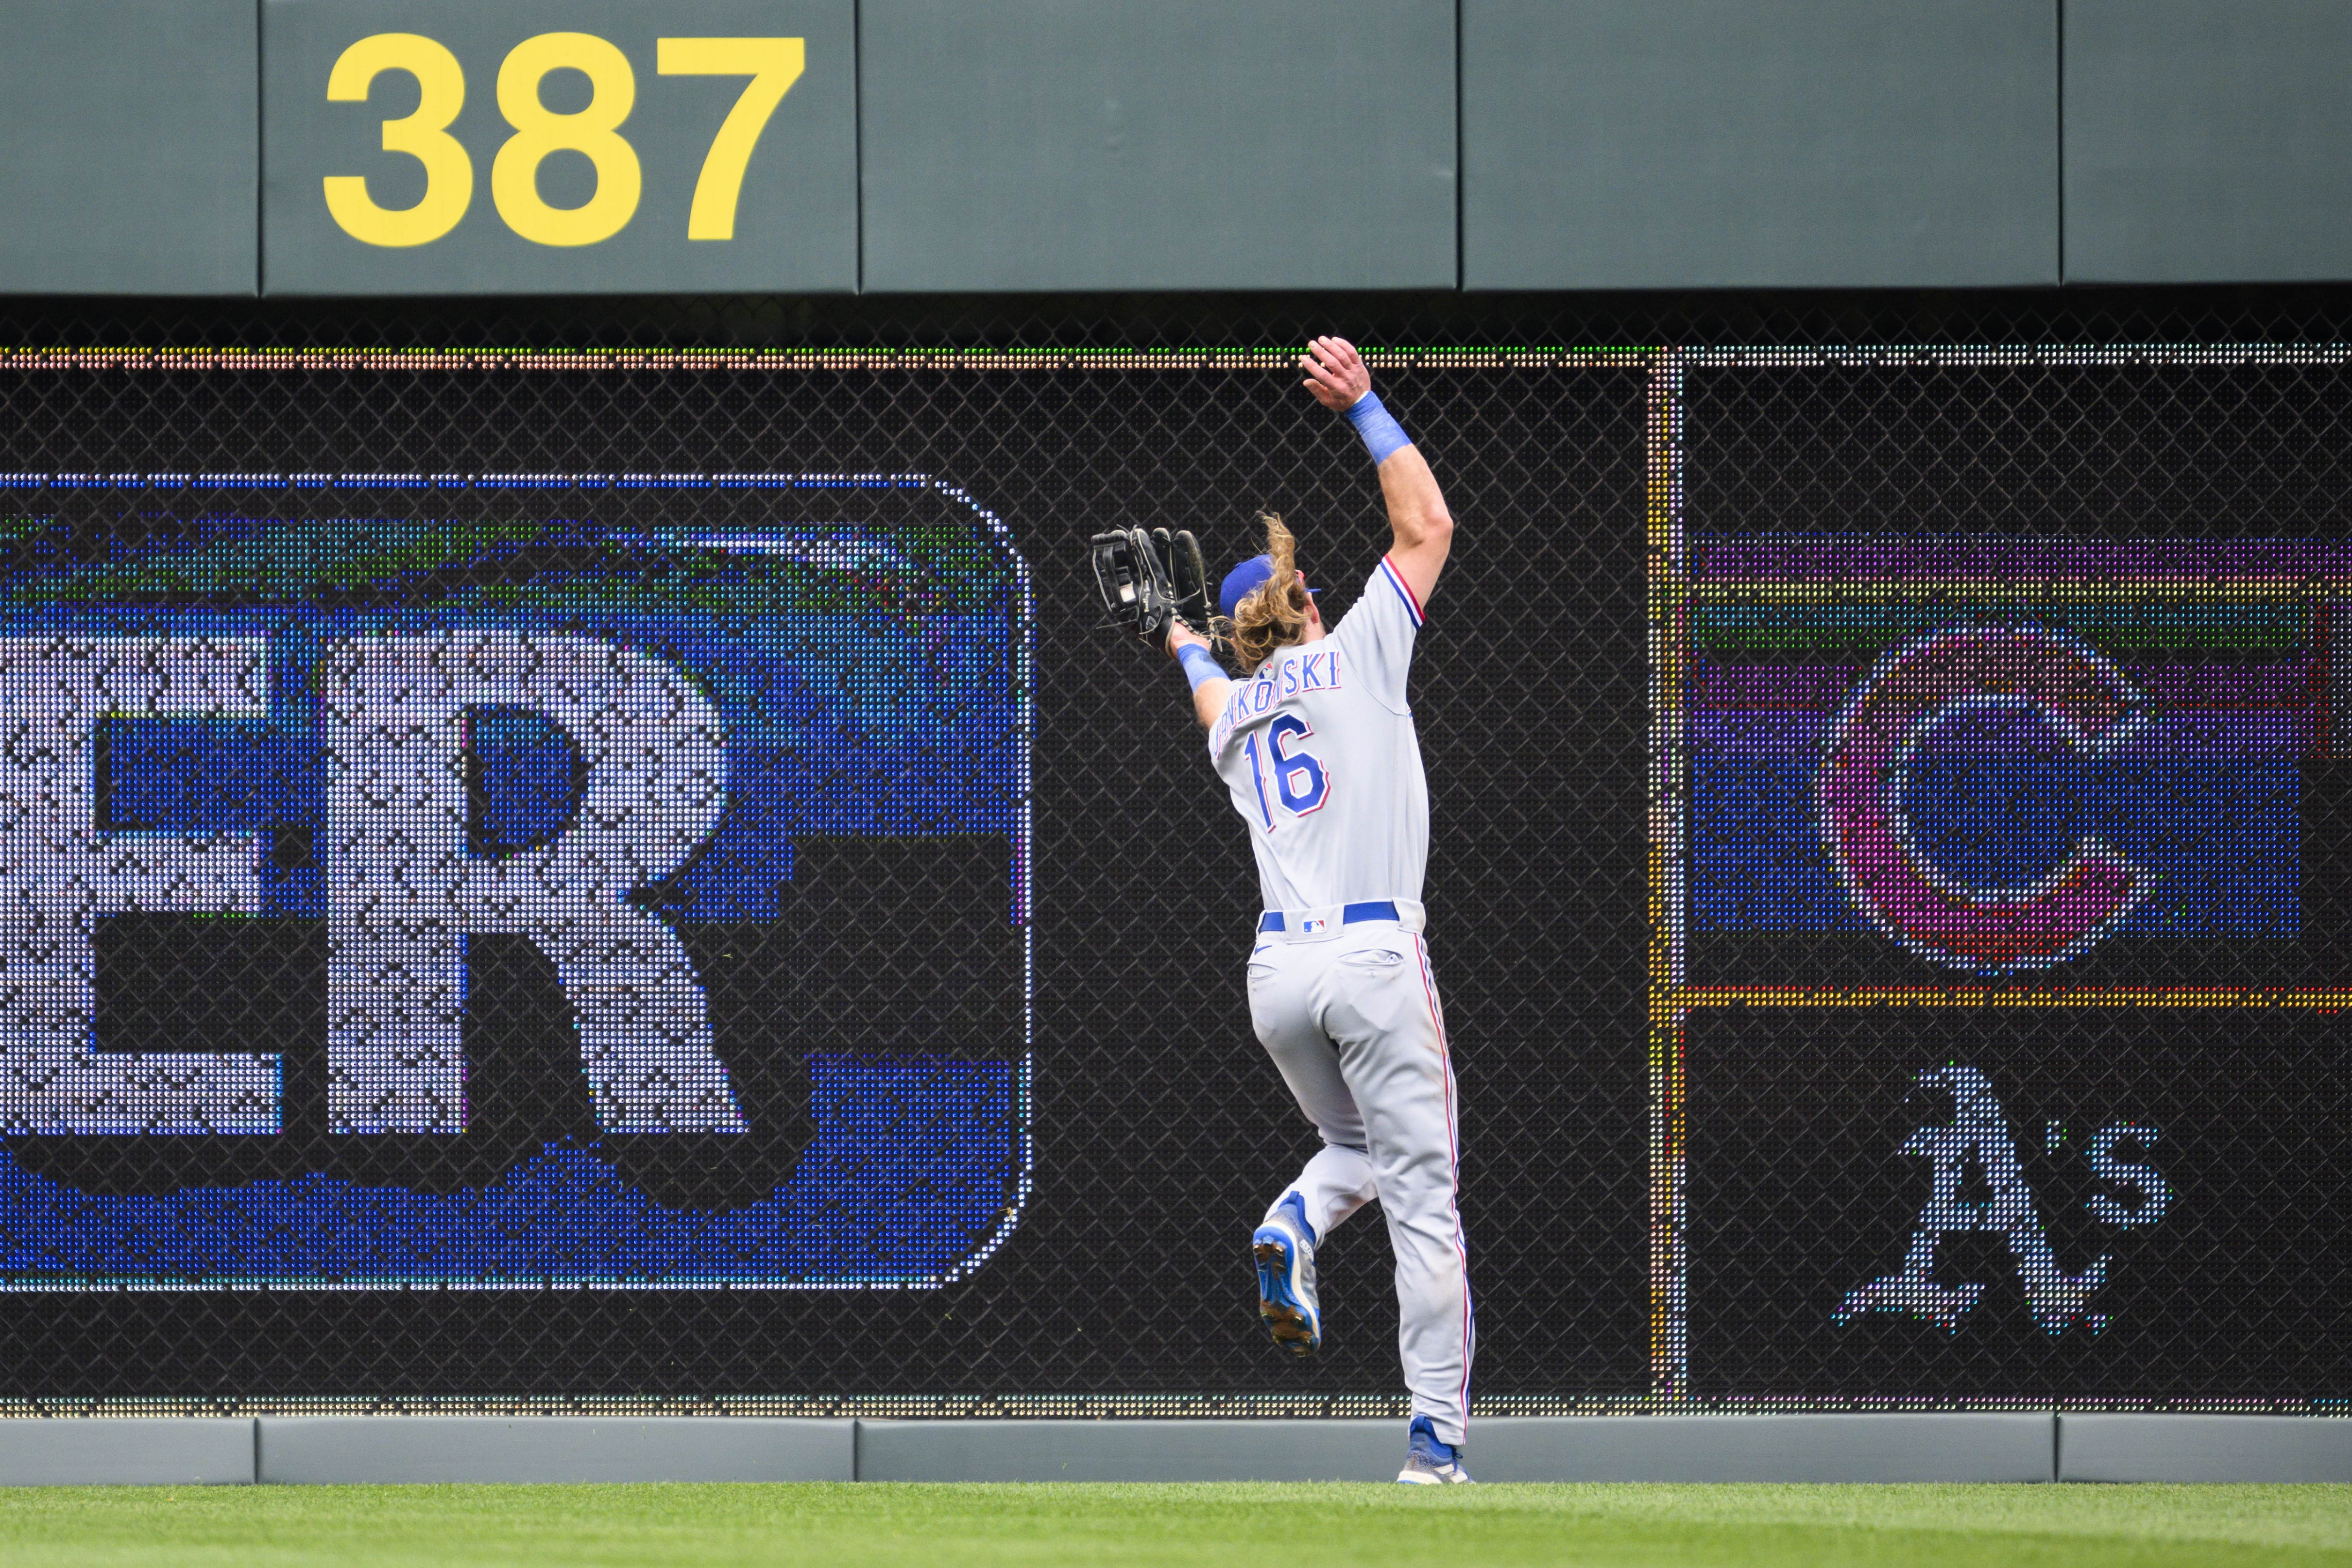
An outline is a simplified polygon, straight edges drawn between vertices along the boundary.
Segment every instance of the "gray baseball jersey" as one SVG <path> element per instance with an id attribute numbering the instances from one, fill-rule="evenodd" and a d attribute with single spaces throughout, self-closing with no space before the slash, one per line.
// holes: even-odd
<path id="1" fill-rule="evenodd" d="M 1238 813 L 1249 823 L 1266 910 L 1306 910 L 1378 900 L 1421 900 L 1429 837 L 1427 782 L 1404 690 L 1423 611 L 1408 584 L 1384 555 L 1355 605 L 1326 637 L 1277 650 L 1253 676 L 1236 682 L 1207 738 L 1211 755 Z"/>

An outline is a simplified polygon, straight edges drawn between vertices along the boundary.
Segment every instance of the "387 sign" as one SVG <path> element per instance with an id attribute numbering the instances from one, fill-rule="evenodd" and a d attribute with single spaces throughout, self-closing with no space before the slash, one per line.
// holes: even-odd
<path id="1" fill-rule="evenodd" d="M 567 0 L 488 8 L 430 0 L 274 0 L 265 7 L 265 288 L 271 292 L 845 290 L 856 287 L 854 43 L 849 0 L 673 0 L 650 5 Z"/>
<path id="2" fill-rule="evenodd" d="M 639 156 L 620 130 L 635 105 L 636 80 L 625 55 L 608 40 L 583 33 L 546 33 L 526 39 L 508 54 L 498 72 L 498 102 L 514 133 L 502 144 L 492 166 L 491 190 L 499 216 L 522 237 L 549 247 L 593 245 L 626 227 L 640 205 L 642 181 Z M 386 33 L 361 39 L 338 58 L 326 95 L 338 102 L 367 102 L 377 77 L 391 69 L 409 74 L 421 89 L 415 112 L 383 123 L 384 147 L 415 157 L 427 174 L 425 194 L 413 206 L 387 210 L 370 196 L 365 175 L 329 176 L 322 182 L 327 206 L 340 227 L 364 243 L 390 247 L 425 245 L 447 234 L 466 216 L 475 188 L 474 168 L 465 148 L 446 130 L 466 103 L 465 73 L 456 57 L 436 41 L 415 34 Z M 666 76 L 747 76 L 751 79 L 713 140 L 697 183 L 687 232 L 693 240 L 731 241 L 744 174 L 761 130 L 804 68 L 804 41 L 800 38 L 664 37 L 657 41 L 659 69 Z M 576 206 L 552 206 L 539 190 L 539 174 L 551 156 L 567 151 L 585 157 L 593 169 L 593 194 Z M 550 76 L 566 69 L 584 75 L 590 89 L 586 105 L 568 114 L 551 110 L 541 93 Z"/>

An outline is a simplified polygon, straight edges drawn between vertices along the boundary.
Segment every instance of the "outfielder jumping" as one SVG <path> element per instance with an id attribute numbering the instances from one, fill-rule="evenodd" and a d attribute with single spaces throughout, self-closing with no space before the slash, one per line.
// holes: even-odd
<path id="1" fill-rule="evenodd" d="M 1164 621 L 1165 647 L 1184 668 L 1213 762 L 1251 835 L 1265 900 L 1246 977 L 1254 1028 L 1325 1145 L 1273 1203 L 1252 1237 L 1263 1319 L 1279 1347 L 1311 1356 L 1322 1339 L 1314 1255 L 1334 1229 L 1370 1201 L 1379 1201 L 1394 1252 L 1402 1359 L 1412 1410 L 1402 1483 L 1464 1482 L 1468 1383 L 1475 1335 L 1457 1198 L 1457 1125 L 1454 1078 L 1423 932 L 1423 885 L 1428 848 L 1428 790 L 1405 690 L 1417 633 L 1452 542 L 1453 523 L 1428 465 L 1371 390 L 1370 373 L 1350 343 L 1325 336 L 1298 360 L 1309 393 L 1351 422 L 1377 465 L 1393 538 L 1354 607 L 1328 632 L 1295 559 L 1296 539 L 1276 517 L 1266 517 L 1267 549 L 1225 576 L 1219 598 L 1243 675 L 1229 679 L 1208 641 L 1180 618 Z M 1185 607 L 1205 623 L 1198 587 Z M 1119 609 L 1110 574 L 1104 593 Z"/>

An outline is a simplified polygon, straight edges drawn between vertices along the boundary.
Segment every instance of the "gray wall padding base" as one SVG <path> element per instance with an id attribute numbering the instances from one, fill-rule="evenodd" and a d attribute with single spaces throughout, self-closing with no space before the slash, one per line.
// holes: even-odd
<path id="1" fill-rule="evenodd" d="M 362 1416 L 358 1417 L 262 1417 L 257 1422 L 257 1479 L 266 1483 L 341 1483 L 852 1480 L 854 1477 L 854 1422 L 753 1417 L 590 1417 Z"/>
<path id="2" fill-rule="evenodd" d="M 1157 1481 L 1298 1480 L 1392 1480 L 1404 1457 L 1404 1427 L 1399 1421 L 1332 1420 L 1002 1421 L 859 1421 L 858 1473 L 860 1479 L 920 1481 L 1152 1480 Z"/>
<path id="3" fill-rule="evenodd" d="M 1488 1481 L 2048 1481 L 2053 1470 L 2053 1424 L 2048 1414 L 1489 1417 L 1474 1422 L 1466 1455 L 1473 1475 Z M 1389 1480 L 1403 1459 L 1403 1427 L 1394 1421 L 1211 1421 L 1145 1422 L 1041 1421 L 859 1422 L 858 1479 L 904 1480 Z"/>
<path id="4" fill-rule="evenodd" d="M 1488 1418 L 1472 1423 L 1467 1456 L 1473 1474 L 1486 1481 L 1782 1482 L 2048 1481 L 2053 1471 L 2053 1426 L 2049 1414 L 1867 1414 Z"/>
<path id="5" fill-rule="evenodd" d="M 0 1485 L 249 1484 L 254 1480 L 254 1421 L 248 1418 L 161 1418 L 0 1420 Z"/>
<path id="6" fill-rule="evenodd" d="M 2065 1414 L 2059 1416 L 2058 1479 L 2074 1481 L 2290 1482 L 2352 1482 L 2352 1420 L 2271 1415 Z"/>
<path id="7" fill-rule="evenodd" d="M 682 1481 L 1390 1480 L 1403 1456 L 1403 1426 L 1396 1421 L 852 1421 L 763 1417 L 386 1416 L 0 1420 L 0 1485 L 139 1483 L 319 1483 Z M 1488 1481 L 2352 1481 L 2352 1422 L 2293 1416 L 2024 1413 L 1494 1417 L 1475 1422 L 1467 1455 L 1473 1473 Z"/>

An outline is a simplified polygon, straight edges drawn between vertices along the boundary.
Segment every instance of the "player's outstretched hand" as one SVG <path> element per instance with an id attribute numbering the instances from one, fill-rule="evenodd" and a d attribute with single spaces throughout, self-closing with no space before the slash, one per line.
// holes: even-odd
<path id="1" fill-rule="evenodd" d="M 1171 622 L 1167 637 L 1164 651 L 1171 659 L 1177 657 L 1184 646 L 1198 646 L 1213 653 L 1213 647 L 1206 637 L 1194 632 L 1181 618 Z"/>
<path id="2" fill-rule="evenodd" d="M 1345 411 L 1370 389 L 1370 375 L 1354 346 L 1344 339 L 1328 336 L 1312 339 L 1308 353 L 1299 357 L 1298 366 L 1307 375 L 1304 384 L 1323 405 L 1335 411 Z"/>

